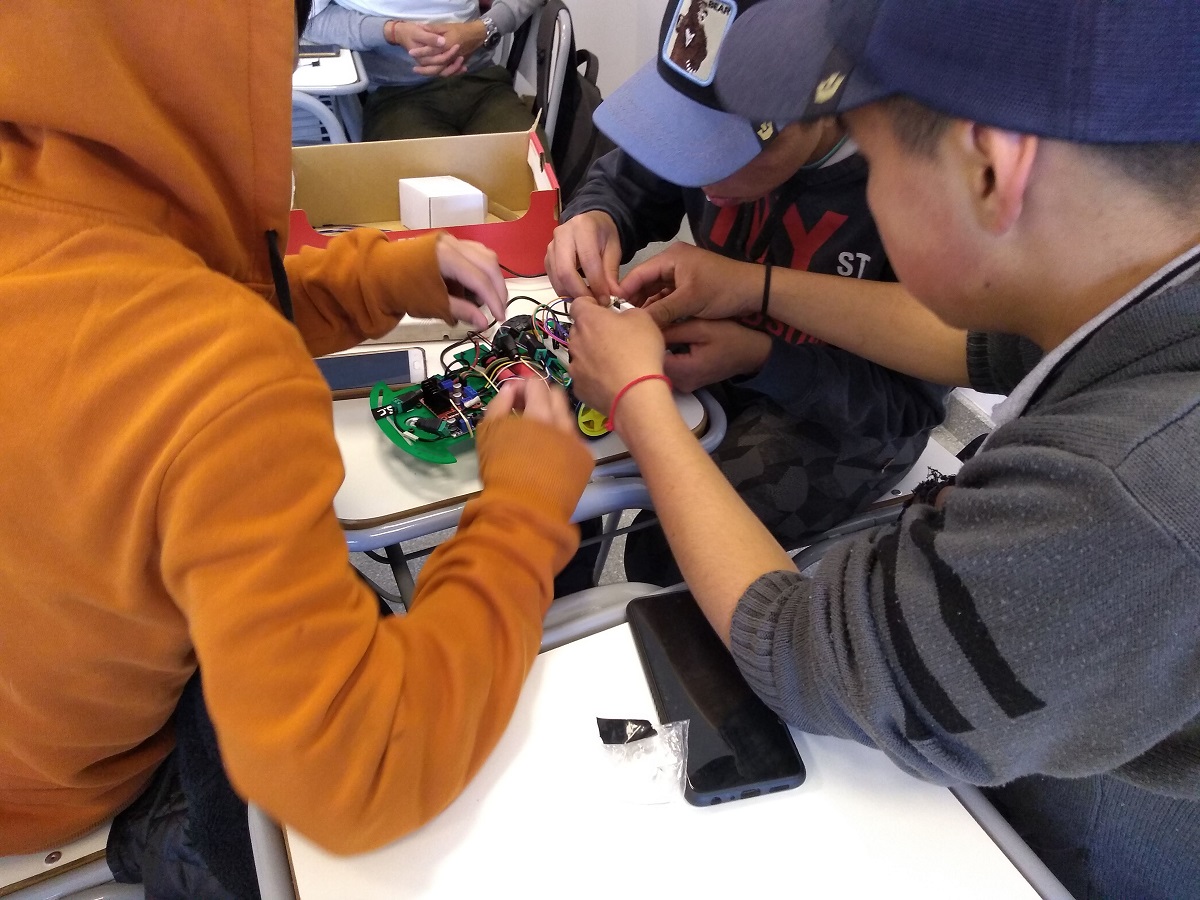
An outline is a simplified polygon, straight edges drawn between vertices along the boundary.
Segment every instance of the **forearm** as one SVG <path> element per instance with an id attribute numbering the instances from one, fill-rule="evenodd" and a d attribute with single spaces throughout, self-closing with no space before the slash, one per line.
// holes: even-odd
<path id="1" fill-rule="evenodd" d="M 585 181 L 563 213 L 563 222 L 583 212 L 594 210 L 605 212 L 614 220 L 620 238 L 624 263 L 628 262 L 637 251 L 652 242 L 669 240 L 678 232 L 684 215 L 683 195 L 680 188 L 655 176 L 619 149 L 604 155 L 593 164 Z"/>
<path id="2" fill-rule="evenodd" d="M 1191 609 L 1196 590 L 1177 586 L 1200 581 L 1196 565 L 1149 567 L 1131 576 L 1128 559 L 1164 559 L 1176 553 L 1175 538 L 1094 455 L 1093 441 L 1061 442 L 1070 429 L 1040 425 L 1056 440 L 1041 447 L 1017 441 L 976 457 L 959 472 L 957 485 L 939 509 L 917 503 L 907 509 L 897 524 L 854 535 L 830 548 L 810 580 L 774 574 L 751 587 L 736 609 L 732 646 L 741 671 L 760 696 L 787 721 L 805 730 L 850 737 L 882 749 L 907 770 L 933 780 L 998 785 L 1035 772 L 1061 777 L 1080 777 L 1125 766 L 1195 714 L 1178 706 L 1185 694 L 1161 689 L 1162 676 L 1150 661 L 1178 614 Z M 1152 596 L 1163 629 L 1130 627 L 1128 597 Z M 1096 552 L 1080 564 L 1080 547 L 1119 547 L 1121 552 Z M 1120 741 L 1095 741 L 1098 733 L 1128 735 Z M 1018 737 L 1023 752 L 1011 752 Z M 1113 693 L 1117 679 L 1127 688 Z"/>
<path id="3" fill-rule="evenodd" d="M 773 269 L 769 313 L 772 317 L 838 347 L 902 373 L 939 384 L 967 386 L 966 333 L 943 322 L 899 284 L 869 281 L 779 268 Z M 754 311 L 761 301 L 761 280 L 747 279 L 743 287 L 746 311 Z"/>
<path id="4" fill-rule="evenodd" d="M 719 636 L 728 644 L 733 610 L 748 586 L 764 573 L 781 569 L 795 570 L 791 560 L 740 498 L 688 429 L 675 408 L 672 396 L 663 381 L 640 383 L 622 398 L 617 417 L 617 431 L 630 449 L 651 492 L 655 508 L 684 578 Z"/>
<path id="5" fill-rule="evenodd" d="M 403 314 L 450 320 L 448 293 L 437 263 L 437 235 L 389 242 L 382 233 L 371 229 L 358 229 L 335 237 L 325 249 L 307 248 L 285 258 L 295 322 L 310 352 L 315 356 L 354 346 L 367 337 L 378 337 L 391 329 Z"/>
<path id="6" fill-rule="evenodd" d="M 486 13 L 491 16 L 501 34 L 508 34 L 514 31 L 542 4 L 542 0 L 496 0 Z"/>
<path id="7" fill-rule="evenodd" d="M 374 50 L 388 46 L 384 34 L 384 26 L 387 21 L 387 16 L 369 16 L 340 6 L 336 3 L 330 3 L 326 8 L 309 20 L 304 32 L 304 37 L 309 40 L 322 43 L 330 43 L 360 51 Z"/>
<path id="8" fill-rule="evenodd" d="M 225 764 L 239 792 L 334 853 L 362 852 L 384 844 L 428 821 L 458 795 L 502 735 L 539 646 L 542 618 L 553 597 L 552 578 L 578 545 L 578 530 L 568 521 L 593 464 L 580 442 L 548 426 L 516 418 L 485 424 L 478 441 L 504 444 L 481 453 L 482 495 L 468 504 L 456 536 L 436 551 L 423 568 L 409 616 L 380 618 L 376 599 L 352 570 L 330 503 L 343 474 L 328 423 L 328 393 L 313 376 L 301 394 L 290 382 L 263 389 L 220 420 L 175 463 L 164 515 L 169 524 L 164 575 L 188 618 Z M 530 479 L 528 459 L 554 460 L 546 478 Z"/>

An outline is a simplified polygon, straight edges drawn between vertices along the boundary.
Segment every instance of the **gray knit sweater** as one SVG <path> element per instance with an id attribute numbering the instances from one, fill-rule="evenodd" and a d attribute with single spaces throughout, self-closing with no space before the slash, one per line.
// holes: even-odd
<path id="1" fill-rule="evenodd" d="M 1077 896 L 1200 897 L 1200 279 L 1133 305 L 1106 323 L 1060 366 L 1021 417 L 997 430 L 982 453 L 964 465 L 942 511 L 915 504 L 894 527 L 875 530 L 830 549 L 812 580 L 784 571 L 764 575 L 742 597 L 733 619 L 733 652 L 745 677 L 780 715 L 804 730 L 843 736 L 880 748 L 906 770 L 933 781 L 1009 786 L 995 794 L 998 804 Z M 1006 389 L 1033 361 L 1017 341 L 972 341 L 973 381 L 989 390 Z"/>

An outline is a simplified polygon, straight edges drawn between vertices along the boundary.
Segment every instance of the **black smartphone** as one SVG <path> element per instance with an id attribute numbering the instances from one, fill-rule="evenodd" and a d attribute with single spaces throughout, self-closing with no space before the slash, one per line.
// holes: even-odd
<path id="1" fill-rule="evenodd" d="M 335 397 L 339 399 L 354 396 L 366 396 L 377 382 L 384 381 L 391 385 L 421 383 L 427 376 L 427 367 L 424 349 L 419 347 L 399 347 L 382 345 L 363 345 L 350 350 L 316 358 L 315 362 L 328 383 Z"/>
<path id="2" fill-rule="evenodd" d="M 686 798 L 692 805 L 705 806 L 795 788 L 805 780 L 805 767 L 787 727 L 750 689 L 733 660 L 688 591 L 636 598 L 627 605 L 627 615 L 661 723 L 689 719 Z"/>

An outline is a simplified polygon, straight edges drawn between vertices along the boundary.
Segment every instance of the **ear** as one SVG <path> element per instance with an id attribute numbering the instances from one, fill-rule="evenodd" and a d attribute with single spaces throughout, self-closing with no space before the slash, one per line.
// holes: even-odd
<path id="1" fill-rule="evenodd" d="M 1008 231 L 1020 217 L 1039 145 L 1038 137 L 973 123 L 969 132 L 973 162 L 972 186 L 981 224 L 990 231 L 999 234 Z"/>

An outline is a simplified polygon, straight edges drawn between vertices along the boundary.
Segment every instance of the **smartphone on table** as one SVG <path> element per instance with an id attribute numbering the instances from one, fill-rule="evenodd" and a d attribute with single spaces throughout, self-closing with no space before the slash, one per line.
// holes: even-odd
<path id="1" fill-rule="evenodd" d="M 751 690 L 725 647 L 687 590 L 633 599 L 627 606 L 627 616 L 661 723 L 689 719 L 685 799 L 694 805 L 705 806 L 791 789 L 805 781 L 805 767 L 787 727 Z"/>
<path id="2" fill-rule="evenodd" d="M 377 344 L 360 346 L 315 359 L 316 364 L 330 386 L 335 399 L 368 396 L 373 386 L 381 380 L 393 386 L 405 384 L 418 384 L 427 378 L 427 363 L 424 349 L 420 347 L 400 347 L 392 345 Z"/>

